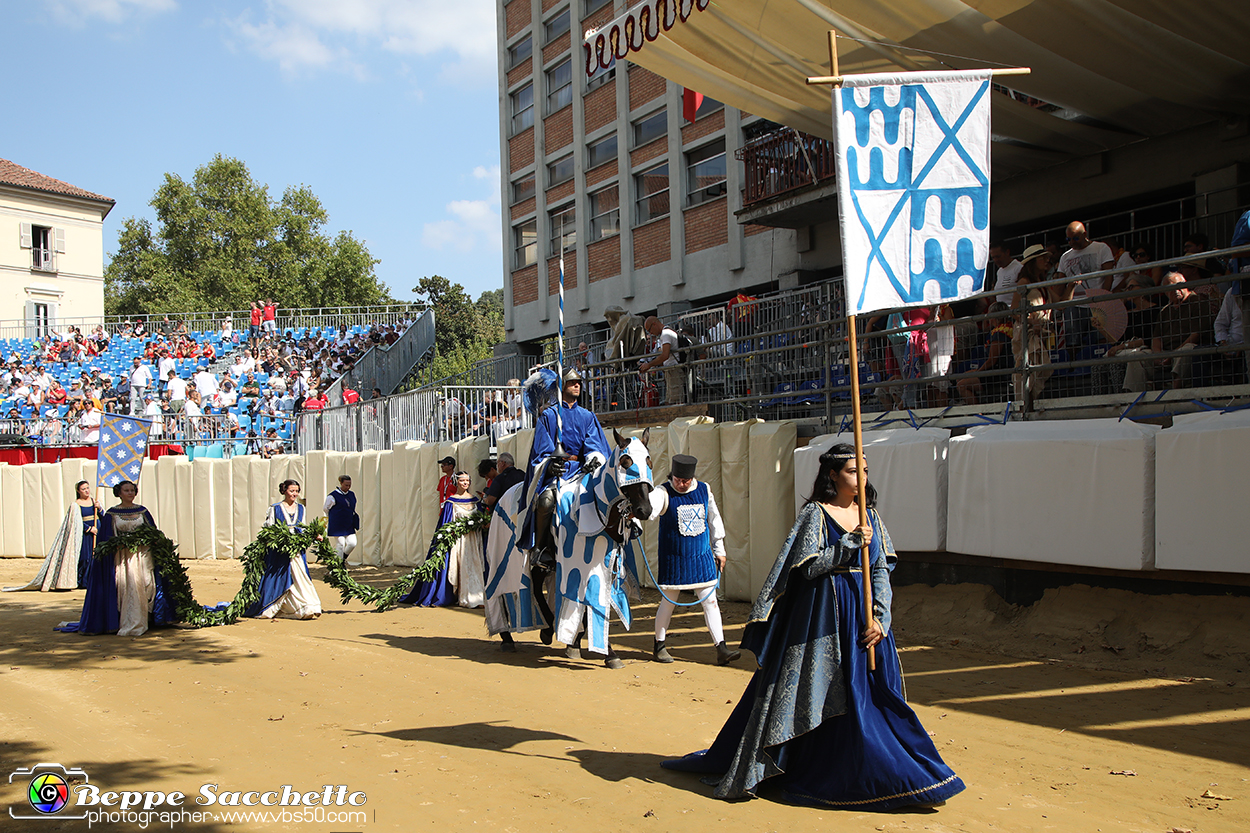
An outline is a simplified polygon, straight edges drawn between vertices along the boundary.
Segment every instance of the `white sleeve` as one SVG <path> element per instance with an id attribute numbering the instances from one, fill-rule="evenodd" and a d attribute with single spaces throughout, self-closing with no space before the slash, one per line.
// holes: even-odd
<path id="1" fill-rule="evenodd" d="M 726 535 L 723 519 L 718 508 L 714 497 L 709 488 L 708 497 L 708 516 L 707 520 L 712 551 L 715 557 L 726 557 L 724 542 Z"/>
<path id="2" fill-rule="evenodd" d="M 328 516 L 328 512 L 333 508 L 335 502 L 333 497 L 333 493 L 331 491 L 326 497 L 323 507 L 323 514 Z"/>
<path id="3" fill-rule="evenodd" d="M 667 512 L 669 503 L 667 490 L 661 486 L 652 489 L 649 496 L 651 507 L 651 518 L 657 518 Z"/>
<path id="4" fill-rule="evenodd" d="M 269 526 L 273 525 L 278 522 L 276 521 L 274 505 L 271 504 L 268 509 L 265 519 L 262 526 Z"/>
<path id="5" fill-rule="evenodd" d="M 1237 302 L 1231 289 L 1224 296 L 1219 310 L 1214 322 L 1214 333 L 1217 344 L 1231 339 L 1232 308 Z"/>

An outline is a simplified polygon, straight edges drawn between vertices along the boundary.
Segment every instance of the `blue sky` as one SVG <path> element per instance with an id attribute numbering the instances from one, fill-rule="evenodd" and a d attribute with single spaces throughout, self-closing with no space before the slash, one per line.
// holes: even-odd
<path id="1" fill-rule="evenodd" d="M 154 217 L 148 204 L 167 171 L 188 179 L 217 153 L 241 159 L 276 199 L 288 185 L 307 184 L 329 212 L 328 233 L 349 229 L 381 261 L 376 271 L 397 299 L 410 299 L 417 279 L 437 273 L 463 285 L 473 297 L 502 285 L 499 189 L 499 146 L 494 3 L 489 0 L 50 0 L 39 3 L 0 3 L 0 30 L 6 33 L 0 66 L 8 91 L 0 127 L 0 157 L 117 201 L 105 224 L 106 263 L 125 217 Z"/>

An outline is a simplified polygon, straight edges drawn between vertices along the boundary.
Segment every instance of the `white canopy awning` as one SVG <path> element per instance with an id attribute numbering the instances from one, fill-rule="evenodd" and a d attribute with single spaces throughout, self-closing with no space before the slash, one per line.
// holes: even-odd
<path id="1" fill-rule="evenodd" d="M 805 84 L 806 77 L 830 75 L 827 32 L 837 30 L 841 73 L 1013 66 L 1031 66 L 1032 75 L 999 79 L 1002 94 L 993 96 L 995 180 L 1198 124 L 1250 113 L 1250 4 L 1242 0 L 1211 0 L 1202 3 L 1152 0 L 644 0 L 604 27 L 585 33 L 586 69 L 625 57 L 675 82 L 745 111 L 831 139 L 830 89 Z"/>

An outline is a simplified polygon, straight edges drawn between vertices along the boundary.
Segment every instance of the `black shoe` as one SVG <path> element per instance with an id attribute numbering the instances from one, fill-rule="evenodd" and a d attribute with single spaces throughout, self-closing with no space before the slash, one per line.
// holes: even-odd
<path id="1" fill-rule="evenodd" d="M 722 666 L 737 660 L 741 657 L 741 652 L 730 648 L 724 640 L 716 645 L 717 657 L 717 665 Z"/>
<path id="2" fill-rule="evenodd" d="M 653 660 L 662 663 L 671 663 L 675 660 L 666 649 L 664 641 L 655 641 L 653 651 Z"/>

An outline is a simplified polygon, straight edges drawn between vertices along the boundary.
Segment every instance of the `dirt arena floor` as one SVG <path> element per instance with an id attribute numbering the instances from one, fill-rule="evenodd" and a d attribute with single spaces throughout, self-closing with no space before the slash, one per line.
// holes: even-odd
<path id="1" fill-rule="evenodd" d="M 937 810 L 877 814 L 792 807 L 766 797 L 741 803 L 718 802 L 696 777 L 660 769 L 660 760 L 708 746 L 749 679 L 749 655 L 732 667 L 716 667 L 699 612 L 678 615 L 669 641 L 676 664 L 650 663 L 655 594 L 636 607 L 634 630 L 615 639 L 627 667 L 613 672 L 595 660 L 572 661 L 527 633 L 514 655 L 487 639 L 480 611 L 403 608 L 379 614 L 356 604 L 340 605 L 334 591 L 318 582 L 326 613 L 317 621 L 253 621 L 207 630 L 161 629 L 136 639 L 55 633 L 52 626 L 78 617 L 82 592 L 0 594 L 0 740 L 6 772 L 48 761 L 82 769 L 101 790 L 185 792 L 188 808 L 203 784 L 219 784 L 219 791 L 317 790 L 328 784 L 366 793 L 363 818 L 328 821 L 206 819 L 173 825 L 179 830 L 702 831 L 764 833 L 771 831 L 1248 831 L 1250 820 L 1250 599 L 1225 597 L 1146 596 L 1080 587 L 1053 590 L 1029 608 L 1012 608 L 981 585 L 897 588 L 895 625 L 912 706 L 968 789 Z M 199 601 L 230 599 L 241 577 L 237 562 L 187 562 Z M 86 820 L 15 821 L 0 807 L 0 830 L 86 830 Z M 35 560 L 2 560 L 0 585 L 22 584 L 39 568 Z M 28 778 L 2 781 L 0 803 L 21 808 Z M 739 639 L 747 605 L 725 604 L 729 640 Z M 139 824 L 96 824 L 99 829 L 138 830 Z M 369 570 L 361 573 L 382 581 L 395 571 Z"/>

